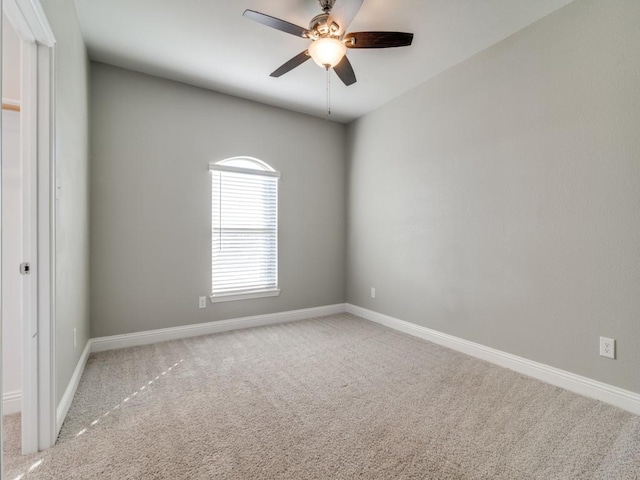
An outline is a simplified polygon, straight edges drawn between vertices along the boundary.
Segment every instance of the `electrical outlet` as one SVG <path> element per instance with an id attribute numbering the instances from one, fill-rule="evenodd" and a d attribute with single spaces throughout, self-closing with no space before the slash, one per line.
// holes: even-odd
<path id="1" fill-rule="evenodd" d="M 615 359 L 615 339 L 612 339 L 604 337 L 600 337 L 600 356 L 606 357 L 608 358 Z"/>
<path id="2" fill-rule="evenodd" d="M 75 327 L 73 330 L 73 342 L 74 350 L 77 346 L 77 330 Z"/>
<path id="3" fill-rule="evenodd" d="M 375 298 L 376 296 L 376 291 L 374 287 L 371 287 L 371 298 Z"/>
<path id="4" fill-rule="evenodd" d="M 206 308 L 206 296 L 200 296 L 199 299 L 199 308 L 202 309 Z"/>

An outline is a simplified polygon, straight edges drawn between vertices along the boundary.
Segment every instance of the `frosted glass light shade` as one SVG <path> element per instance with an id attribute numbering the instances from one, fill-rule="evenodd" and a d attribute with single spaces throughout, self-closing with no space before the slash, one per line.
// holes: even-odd
<path id="1" fill-rule="evenodd" d="M 324 68 L 328 67 L 331 68 L 336 66 L 341 61 L 345 54 L 347 47 L 340 40 L 333 38 L 321 38 L 312 42 L 308 49 L 309 54 L 312 57 L 316 64 Z"/>

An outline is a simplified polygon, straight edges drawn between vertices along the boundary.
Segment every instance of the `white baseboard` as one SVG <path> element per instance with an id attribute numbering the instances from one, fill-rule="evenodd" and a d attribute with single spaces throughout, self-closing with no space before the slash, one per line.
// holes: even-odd
<path id="1" fill-rule="evenodd" d="M 3 393 L 2 398 L 3 403 L 2 406 L 2 415 L 8 415 L 21 412 L 22 408 L 22 391 L 12 391 L 10 392 Z"/>
<path id="2" fill-rule="evenodd" d="M 545 382 L 585 396 L 605 402 L 640 416 L 640 394 L 616 387 L 553 367 L 456 337 L 351 304 L 346 304 L 346 311 L 355 315 L 391 328 L 432 342 L 535 378 Z"/>
<path id="3" fill-rule="evenodd" d="M 95 338 L 91 340 L 91 352 L 99 352 L 103 351 L 150 344 L 172 340 L 218 333 L 234 330 L 282 323 L 345 312 L 345 304 L 330 305 L 283 312 L 216 321 L 205 323 L 118 335 Z"/>
<path id="4" fill-rule="evenodd" d="M 56 436 L 58 435 L 71 405 L 83 372 L 85 368 L 91 349 L 91 340 L 89 340 L 86 345 L 77 364 L 69 383 L 61 400 L 57 407 L 56 416 Z"/>

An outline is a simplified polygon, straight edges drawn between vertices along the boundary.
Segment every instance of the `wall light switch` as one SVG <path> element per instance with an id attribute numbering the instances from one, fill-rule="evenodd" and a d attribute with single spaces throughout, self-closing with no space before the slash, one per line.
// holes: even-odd
<path id="1" fill-rule="evenodd" d="M 615 359 L 615 339 L 612 339 L 604 337 L 600 337 L 600 356 L 606 357 L 608 358 Z"/>
<path id="2" fill-rule="evenodd" d="M 376 291 L 374 287 L 372 287 L 371 290 L 371 298 L 375 298 L 376 296 Z"/>
<path id="3" fill-rule="evenodd" d="M 202 309 L 206 308 L 206 296 L 200 296 L 199 299 L 199 308 Z"/>

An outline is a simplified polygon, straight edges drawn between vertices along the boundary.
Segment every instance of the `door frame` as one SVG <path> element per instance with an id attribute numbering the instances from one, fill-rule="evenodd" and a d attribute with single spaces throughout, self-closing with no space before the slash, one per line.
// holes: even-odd
<path id="1" fill-rule="evenodd" d="M 2 316 L 1 309 L 3 296 L 2 295 L 2 280 L 0 275 L 0 391 L 3 391 L 3 387 L 2 344 Z M 2 175 L 2 116 L 0 113 L 0 207 L 2 207 L 1 195 L 2 189 L 1 185 Z M 3 480 L 3 453 L 4 449 L 3 442 L 3 432 L 4 428 L 0 428 L 0 480 Z M 0 249 L 2 248 L 2 209 L 0 208 Z M 1 55 L 3 28 L 2 21 L 0 24 L 0 53 Z M 0 60 L 0 96 L 1 98 L 2 84 L 2 63 Z M 3 402 L 0 400 L 0 419 L 3 419 L 3 411 L 2 413 Z M 0 10 L 4 13 L 3 0 L 0 0 Z M 2 259 L 0 254 L 0 272 L 2 267 Z M 4 427 L 2 423 L 0 427 Z"/>
<path id="2" fill-rule="evenodd" d="M 21 131 L 22 138 L 21 154 L 23 165 L 28 165 L 30 176 L 28 192 L 31 210 L 30 241 L 27 261 L 31 263 L 32 278 L 30 291 L 27 296 L 30 300 L 26 310 L 29 318 L 23 322 L 23 376 L 22 454 L 50 448 L 55 442 L 57 434 L 55 372 L 55 196 L 56 189 L 55 136 L 55 106 L 54 81 L 55 38 L 39 0 L 4 0 L 1 8 L 22 40 L 21 67 Z"/>

